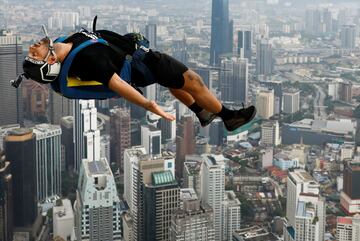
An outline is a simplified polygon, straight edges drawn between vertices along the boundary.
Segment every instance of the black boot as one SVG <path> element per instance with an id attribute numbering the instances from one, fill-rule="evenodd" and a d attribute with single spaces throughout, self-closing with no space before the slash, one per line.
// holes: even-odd
<path id="1" fill-rule="evenodd" d="M 233 110 L 232 113 L 231 117 L 225 118 L 223 118 L 223 121 L 225 126 L 228 131 L 233 131 L 245 124 L 249 122 L 255 117 L 256 113 L 256 109 L 254 106 L 252 106 L 238 110 Z"/>

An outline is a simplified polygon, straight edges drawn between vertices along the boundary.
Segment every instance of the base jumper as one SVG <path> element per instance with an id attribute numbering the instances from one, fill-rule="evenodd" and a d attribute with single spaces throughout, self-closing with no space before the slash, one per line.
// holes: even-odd
<path id="1" fill-rule="evenodd" d="M 24 73 L 11 83 L 17 88 L 23 76 L 43 84 L 50 84 L 55 91 L 68 98 L 81 99 L 102 99 L 120 96 L 131 102 L 168 120 L 173 121 L 175 117 L 161 109 L 155 101 L 146 99 L 140 92 L 137 87 L 143 87 L 156 83 L 168 88 L 170 92 L 174 96 L 194 112 L 203 126 L 209 125 L 214 118 L 220 117 L 228 131 L 233 131 L 252 120 L 257 112 L 254 106 L 235 110 L 228 109 L 212 94 L 203 82 L 200 76 L 180 62 L 168 55 L 148 48 L 148 41 L 141 34 L 133 33 L 122 35 L 106 30 L 94 30 L 90 32 L 84 29 L 69 36 L 58 38 L 54 42 L 48 37 L 45 27 L 42 26 L 46 37 L 30 46 L 28 54 L 23 63 Z"/>

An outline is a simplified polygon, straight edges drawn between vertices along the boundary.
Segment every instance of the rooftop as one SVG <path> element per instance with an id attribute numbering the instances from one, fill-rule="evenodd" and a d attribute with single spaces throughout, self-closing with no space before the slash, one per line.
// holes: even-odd
<path id="1" fill-rule="evenodd" d="M 176 181 L 170 170 L 166 171 L 156 172 L 152 173 L 152 183 L 154 186 L 158 186 L 170 184 L 176 184 Z"/>
<path id="2" fill-rule="evenodd" d="M 252 227 L 244 228 L 234 231 L 234 237 L 238 238 L 233 240 L 255 241 L 265 241 L 263 240 L 270 241 L 275 241 L 279 240 L 274 234 L 270 233 L 266 230 L 263 228 L 259 226 L 250 226 Z"/>
<path id="3" fill-rule="evenodd" d="M 90 175 L 109 174 L 110 172 L 110 171 L 106 165 L 105 165 L 104 161 L 90 161 L 92 162 L 87 162 L 87 168 L 89 172 Z"/>

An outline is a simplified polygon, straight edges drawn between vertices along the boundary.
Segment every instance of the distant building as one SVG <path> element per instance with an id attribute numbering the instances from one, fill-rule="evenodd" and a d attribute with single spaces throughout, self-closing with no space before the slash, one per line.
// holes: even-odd
<path id="1" fill-rule="evenodd" d="M 110 146 L 111 159 L 107 161 L 117 164 L 119 170 L 123 171 L 124 165 L 124 150 L 131 147 L 131 119 L 130 110 L 126 108 L 115 108 L 110 110 L 111 115 L 110 120 L 111 125 L 110 138 L 111 148 Z"/>
<path id="2" fill-rule="evenodd" d="M 257 40 L 256 59 L 256 72 L 257 76 L 269 76 L 272 74 L 274 66 L 274 62 L 273 55 L 272 46 L 267 39 L 259 39 Z"/>
<path id="3" fill-rule="evenodd" d="M 310 9 L 306 9 L 305 18 L 305 30 L 307 34 L 314 35 L 320 35 L 322 31 L 321 30 L 321 13 L 319 9 L 313 8 L 308 8 Z"/>
<path id="4" fill-rule="evenodd" d="M 100 157 L 102 158 L 106 158 L 110 165 L 110 136 L 108 135 L 104 135 L 100 137 Z"/>
<path id="5" fill-rule="evenodd" d="M 176 147 L 176 177 L 182 177 L 183 173 L 184 163 L 186 154 L 187 155 L 196 153 L 195 152 L 195 135 L 194 122 L 192 117 L 190 116 L 183 116 L 180 120 L 180 122 L 177 127 Z"/>
<path id="6" fill-rule="evenodd" d="M 222 205 L 223 203 L 223 210 L 224 214 L 223 215 L 224 223 L 223 236 L 223 240 L 232 240 L 232 236 L 233 232 L 239 229 L 240 229 L 241 215 L 241 204 L 233 190 L 229 191 L 228 189 L 225 193 L 224 199 Z"/>
<path id="7" fill-rule="evenodd" d="M 293 114 L 299 111 L 300 109 L 300 91 L 298 90 L 288 90 L 283 92 L 283 109 L 282 107 L 283 112 L 289 114 Z"/>
<path id="8" fill-rule="evenodd" d="M 273 148 L 271 147 L 264 149 L 261 150 L 260 155 L 261 165 L 262 169 L 269 167 L 271 167 L 273 164 Z"/>
<path id="9" fill-rule="evenodd" d="M 56 236 L 60 237 L 65 240 L 69 240 L 70 239 L 74 229 L 74 213 L 72 208 L 71 201 L 68 199 L 59 199 L 53 208 L 53 236 L 56 237 Z"/>
<path id="10" fill-rule="evenodd" d="M 347 165 L 344 170 L 343 190 L 340 195 L 340 203 L 342 208 L 350 215 L 352 215 L 358 213 L 360 214 L 360 190 L 357 185 L 360 181 L 360 163 L 353 162 L 348 164 Z"/>
<path id="11" fill-rule="evenodd" d="M 174 175 L 174 159 L 158 155 L 156 159 L 151 159 L 147 154 L 145 148 L 141 146 L 137 146 L 125 150 L 124 159 L 124 199 L 127 203 L 129 207 L 129 211 L 131 215 L 131 223 L 129 218 L 127 224 L 127 232 L 132 232 L 132 238 L 135 240 L 144 240 L 145 230 L 145 223 L 154 222 L 155 213 L 158 213 L 159 217 L 159 222 L 165 222 L 168 228 L 170 224 L 170 210 L 166 215 L 154 207 L 156 202 L 163 203 L 166 205 L 167 200 L 163 200 L 160 195 L 164 194 L 163 198 L 168 195 L 172 195 L 176 193 L 176 188 L 171 184 L 170 186 L 154 185 L 154 179 L 158 180 L 159 177 L 164 178 L 164 181 L 170 180 Z M 156 230 L 157 235 L 169 235 L 168 230 Z M 172 209 L 175 201 L 176 203 L 175 196 L 172 196 L 172 200 L 168 200 L 171 204 L 169 203 Z M 147 194 L 147 198 L 145 201 L 145 185 L 148 185 Z M 158 176 L 157 175 L 153 176 L 152 173 L 163 173 L 166 172 L 166 174 Z M 173 194 L 168 193 L 168 188 L 173 190 Z M 155 234 L 153 224 L 151 224 L 151 228 Z M 155 196 L 159 198 L 154 201 Z M 151 212 L 151 216 L 146 212 Z M 162 219 L 160 216 L 165 215 Z M 147 202 L 151 199 L 151 203 Z"/>
<path id="12" fill-rule="evenodd" d="M 185 189 L 180 189 L 180 207 L 172 216 L 170 231 L 170 241 L 191 241 L 195 240 L 200 241 L 214 241 L 214 231 L 213 220 L 214 218 L 212 210 L 209 206 L 205 204 L 201 204 L 193 188 L 187 188 Z"/>
<path id="13" fill-rule="evenodd" d="M 2 92 L 0 96 L 0 126 L 3 125 L 19 123 L 20 125 L 23 121 L 23 110 L 22 91 L 22 87 L 16 88 L 12 87 L 9 83 L 9 80 L 16 79 L 17 75 L 22 72 L 22 63 L 23 59 L 22 52 L 22 41 L 20 36 L 14 35 L 9 31 L 4 30 L 0 30 L 0 88 Z"/>
<path id="14" fill-rule="evenodd" d="M 12 176 L 10 170 L 10 162 L 5 160 L 5 156 L 0 152 L 0 240 L 9 241 L 13 240 L 13 222 L 14 218 L 13 213 L 13 206 L 14 202 L 13 197 L 13 191 Z"/>
<path id="15" fill-rule="evenodd" d="M 51 89 L 49 91 L 49 99 L 48 110 L 49 122 L 56 125 L 59 125 L 62 117 L 72 115 L 73 113 L 73 100 L 67 98 L 57 93 Z"/>
<path id="16" fill-rule="evenodd" d="M 60 126 L 45 124 L 40 124 L 33 127 L 33 132 L 36 137 L 36 167 L 37 201 L 43 201 L 56 195 L 61 196 L 61 130 Z"/>
<path id="17" fill-rule="evenodd" d="M 287 194 L 286 217 L 288 222 L 284 228 L 284 240 L 288 241 L 292 240 L 296 241 L 307 240 L 324 240 L 326 216 L 325 200 L 319 194 L 319 185 L 309 173 L 301 169 L 296 169 L 290 172 L 289 171 L 287 185 Z"/>
<path id="18" fill-rule="evenodd" d="M 74 172 L 78 173 L 83 159 L 88 157 L 92 160 L 94 159 L 89 157 L 90 151 L 92 156 L 93 154 L 94 147 L 87 148 L 89 144 L 92 146 L 90 142 L 97 141 L 99 144 L 100 140 L 100 133 L 97 129 L 97 111 L 94 100 L 76 100 L 72 103 L 74 103 L 74 152 L 75 156 L 74 161 Z"/>
<path id="19" fill-rule="evenodd" d="M 202 160 L 201 156 L 186 155 L 184 164 L 183 185 L 184 188 L 190 188 L 194 189 L 196 193 L 200 196 L 201 188 L 201 178 L 200 174 L 202 162 Z"/>
<path id="20" fill-rule="evenodd" d="M 281 131 L 281 140 L 284 145 L 298 144 L 302 143 L 306 145 L 322 145 L 325 143 L 334 143 L 346 141 L 353 141 L 355 136 L 356 128 L 356 123 L 349 119 L 332 120 L 308 119 L 304 119 L 290 124 L 283 124 Z"/>
<path id="21" fill-rule="evenodd" d="M 76 235 L 77 240 L 91 240 L 95 241 L 106 240 L 121 240 L 121 216 L 120 201 L 117 192 L 115 181 L 109 165 L 106 159 L 102 158 L 102 159 L 90 161 L 86 159 L 83 160 L 80 170 L 76 202 L 74 204 Z"/>
<path id="22" fill-rule="evenodd" d="M 158 129 L 150 125 L 146 125 L 148 126 L 141 126 L 141 142 L 142 146 L 144 146 L 146 150 L 146 153 L 150 155 L 151 156 L 156 156 L 161 154 L 161 130 Z"/>
<path id="23" fill-rule="evenodd" d="M 150 23 L 145 26 L 145 37 L 149 40 L 150 44 L 150 48 L 152 49 L 156 49 L 157 47 L 157 25 L 153 23 Z"/>
<path id="24" fill-rule="evenodd" d="M 268 119 L 274 115 L 274 91 L 272 90 L 260 90 L 256 97 L 256 107 L 258 115 L 264 119 Z"/>
<path id="25" fill-rule="evenodd" d="M 168 170 L 167 171 L 151 172 L 151 180 L 147 180 L 144 177 L 144 188 L 143 186 L 144 194 L 144 210 L 145 208 L 144 217 L 144 237 L 146 237 L 146 240 L 170 240 L 171 215 L 179 208 L 179 186 L 172 172 Z"/>
<path id="26" fill-rule="evenodd" d="M 360 236 L 360 215 L 356 215 L 353 217 L 339 217 L 337 218 L 336 239 L 338 241 L 357 241 Z"/>
<path id="27" fill-rule="evenodd" d="M 204 160 L 202 165 L 201 174 L 202 179 L 201 182 L 201 196 L 202 202 L 207 203 L 213 209 L 214 215 L 215 240 L 222 240 L 224 228 L 226 224 L 223 216 L 224 210 L 224 206 L 222 205 L 225 195 L 225 164 L 223 160 L 217 160 L 214 156 L 210 155 L 206 156 L 203 156 Z"/>
<path id="28" fill-rule="evenodd" d="M 259 226 L 250 226 L 252 227 L 242 228 L 235 231 L 234 230 L 233 237 L 232 241 L 258 241 L 262 240 L 271 241 L 279 241 L 280 239 L 272 233 L 266 230 L 266 229 Z"/>
<path id="29" fill-rule="evenodd" d="M 279 124 L 277 120 L 273 121 L 264 121 L 261 126 L 261 144 L 264 145 L 273 146 L 277 146 L 281 144 L 280 131 Z"/>
<path id="30" fill-rule="evenodd" d="M 13 190 L 14 224 L 15 227 L 20 227 L 31 226 L 34 222 L 38 213 L 37 205 L 36 172 L 36 143 L 35 134 L 29 129 L 19 128 L 9 132 L 4 141 L 6 160 L 11 163 L 11 174 L 13 182 Z"/>
<path id="31" fill-rule="evenodd" d="M 60 123 L 62 135 L 61 136 L 61 143 L 64 149 L 65 154 L 61 157 L 64 159 L 65 165 L 65 169 L 68 171 L 73 170 L 74 166 L 74 160 L 75 156 L 74 151 L 74 139 L 73 141 L 74 133 L 74 129 L 73 131 L 74 125 L 74 120 L 73 116 L 68 116 L 61 118 L 61 119 Z"/>
<path id="32" fill-rule="evenodd" d="M 212 3 L 211 29 L 210 57 L 210 65 L 214 65 L 218 66 L 220 63 L 220 55 L 227 53 L 231 53 L 233 45 L 232 46 L 233 38 L 233 22 L 229 20 L 229 0 L 213 0 Z"/>
<path id="33" fill-rule="evenodd" d="M 273 165 L 281 169 L 282 170 L 288 170 L 294 168 L 300 167 L 299 160 L 297 157 L 290 156 L 283 153 L 277 153 L 274 157 L 273 161 Z"/>
<path id="34" fill-rule="evenodd" d="M 243 31 L 238 31 L 238 42 L 237 51 L 239 57 L 248 59 L 248 62 L 251 63 L 252 55 L 252 32 L 248 30 L 241 30 Z"/>
<path id="35" fill-rule="evenodd" d="M 235 104 L 239 104 L 243 103 L 246 104 L 248 100 L 248 60 L 244 58 L 234 58 L 230 59 L 221 59 L 220 81 L 221 100 L 225 102 L 230 102 Z"/>
<path id="36" fill-rule="evenodd" d="M 344 49 L 354 49 L 356 46 L 356 25 L 344 25 L 342 26 L 341 27 L 340 37 L 341 43 L 341 47 Z"/>

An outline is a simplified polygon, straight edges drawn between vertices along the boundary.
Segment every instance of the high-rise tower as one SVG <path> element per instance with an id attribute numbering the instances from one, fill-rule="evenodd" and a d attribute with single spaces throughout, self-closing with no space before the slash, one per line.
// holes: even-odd
<path id="1" fill-rule="evenodd" d="M 9 84 L 9 80 L 16 79 L 16 77 L 22 70 L 22 42 L 20 37 L 12 34 L 10 31 L 0 30 L 0 88 L 1 92 L 0 97 L 0 125 L 12 124 L 19 123 L 23 122 L 23 105 L 21 93 L 21 86 L 17 89 L 13 87 Z"/>
<path id="2" fill-rule="evenodd" d="M 232 21 L 229 21 L 229 0 L 212 0 L 212 10 L 211 29 L 211 33 L 210 56 L 210 65 L 220 65 L 220 55 L 226 53 L 232 52 Z"/>

